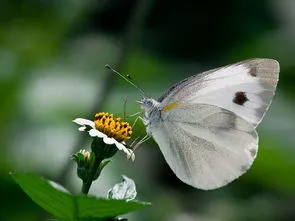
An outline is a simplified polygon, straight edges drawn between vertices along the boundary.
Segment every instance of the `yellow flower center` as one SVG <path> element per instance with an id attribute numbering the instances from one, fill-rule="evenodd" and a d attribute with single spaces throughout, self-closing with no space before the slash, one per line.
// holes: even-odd
<path id="1" fill-rule="evenodd" d="M 132 131 L 132 127 L 127 122 L 121 121 L 121 118 L 115 118 L 114 119 L 113 114 L 102 112 L 95 114 L 95 121 L 94 121 L 96 129 L 100 131 L 108 136 L 113 138 L 119 142 L 122 142 L 129 139 L 131 137 Z"/>

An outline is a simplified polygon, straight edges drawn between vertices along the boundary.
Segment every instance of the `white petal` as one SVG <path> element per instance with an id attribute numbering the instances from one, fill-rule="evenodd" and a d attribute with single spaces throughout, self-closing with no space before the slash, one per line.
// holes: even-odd
<path id="1" fill-rule="evenodd" d="M 135 155 L 133 151 L 129 149 L 130 153 L 130 156 L 127 156 L 127 158 L 132 160 L 133 162 L 135 159 Z"/>
<path id="2" fill-rule="evenodd" d="M 123 150 L 125 153 L 124 148 L 126 148 L 123 144 L 118 142 L 117 140 L 115 143 L 116 147 L 120 150 Z"/>
<path id="3" fill-rule="evenodd" d="M 81 131 L 85 131 L 86 127 L 87 126 L 81 126 L 83 127 L 79 127 L 78 130 Z"/>
<path id="4" fill-rule="evenodd" d="M 93 121 L 87 119 L 81 118 L 77 118 L 73 120 L 73 122 L 78 124 L 81 125 L 87 125 L 93 128 L 95 128 L 95 125 Z"/>
<path id="5" fill-rule="evenodd" d="M 116 141 L 116 143 L 115 143 L 118 149 L 121 150 L 127 154 L 127 158 L 132 160 L 133 162 L 135 158 L 135 156 L 132 150 L 129 149 L 124 146 L 123 144 Z"/>
<path id="6" fill-rule="evenodd" d="M 135 159 L 135 155 L 132 150 L 130 150 L 131 154 L 131 157 L 130 157 L 133 162 Z"/>
<path id="7" fill-rule="evenodd" d="M 116 143 L 117 142 L 114 138 L 104 137 L 103 140 L 105 143 L 110 145 Z"/>
<path id="8" fill-rule="evenodd" d="M 89 135 L 92 137 L 106 138 L 108 136 L 103 133 L 95 129 L 91 129 L 89 132 Z"/>

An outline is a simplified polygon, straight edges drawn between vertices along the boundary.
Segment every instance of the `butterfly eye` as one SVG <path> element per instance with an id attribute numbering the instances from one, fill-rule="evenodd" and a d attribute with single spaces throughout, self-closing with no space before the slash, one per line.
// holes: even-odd
<path id="1" fill-rule="evenodd" d="M 153 109 L 156 105 L 157 107 L 157 102 L 154 100 L 149 98 L 143 97 L 140 102 L 141 103 L 141 107 L 146 110 L 148 110 Z"/>
<path id="2" fill-rule="evenodd" d="M 147 105 L 148 99 L 144 97 L 142 97 L 139 103 L 144 106 Z"/>
<path id="3" fill-rule="evenodd" d="M 146 106 L 152 106 L 153 104 L 151 100 L 146 100 L 145 103 Z"/>
<path id="4" fill-rule="evenodd" d="M 147 107 L 152 107 L 154 105 L 152 101 L 153 100 L 145 99 L 144 100 L 143 104 Z"/>

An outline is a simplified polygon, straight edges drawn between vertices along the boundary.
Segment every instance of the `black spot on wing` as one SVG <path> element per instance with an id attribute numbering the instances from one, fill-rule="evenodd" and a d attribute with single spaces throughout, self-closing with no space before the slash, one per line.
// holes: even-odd
<path id="1" fill-rule="evenodd" d="M 234 97 L 233 100 L 234 103 L 240 105 L 244 105 L 245 102 L 249 100 L 248 99 L 245 92 L 236 92 Z"/>
<path id="2" fill-rule="evenodd" d="M 257 71 L 258 73 L 257 67 L 252 67 L 249 72 L 250 76 L 255 77 L 257 76 Z"/>
<path id="3" fill-rule="evenodd" d="M 257 153 L 256 149 L 249 149 L 249 151 L 251 155 L 251 157 L 255 158 L 253 157 L 255 157 Z"/>
<path id="4" fill-rule="evenodd" d="M 250 166 L 248 165 L 242 165 L 240 168 L 240 169 L 243 173 L 247 171 L 248 170 Z"/>

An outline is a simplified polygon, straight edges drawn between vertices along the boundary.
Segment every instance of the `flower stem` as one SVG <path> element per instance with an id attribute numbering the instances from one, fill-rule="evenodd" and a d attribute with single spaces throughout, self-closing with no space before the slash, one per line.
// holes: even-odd
<path id="1" fill-rule="evenodd" d="M 102 161 L 103 160 L 99 158 L 95 158 L 95 160 L 90 172 L 90 173 L 87 179 L 85 180 L 83 180 L 83 184 L 81 189 L 81 193 L 87 195 L 91 186 L 91 185 L 94 180 L 94 178 L 97 174 L 98 173 L 100 174 L 100 170 L 99 172 L 97 171 L 101 169 L 99 167 L 99 166 Z"/>

